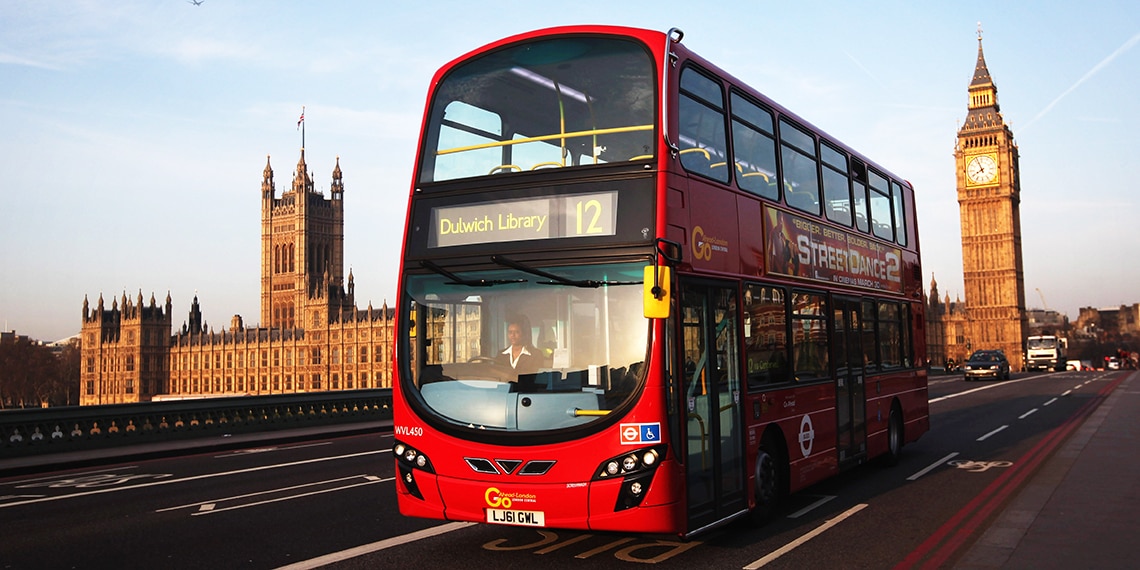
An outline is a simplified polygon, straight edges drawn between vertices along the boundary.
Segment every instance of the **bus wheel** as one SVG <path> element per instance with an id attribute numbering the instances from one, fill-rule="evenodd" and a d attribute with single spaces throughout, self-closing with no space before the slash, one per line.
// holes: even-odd
<path id="1" fill-rule="evenodd" d="M 751 520 L 754 525 L 763 525 L 772 519 L 782 499 L 783 492 L 782 469 L 779 458 L 779 454 L 765 444 L 759 451 L 755 466 L 755 492 L 756 504 L 751 514 Z"/>
<path id="2" fill-rule="evenodd" d="M 888 451 L 883 457 L 883 463 L 888 466 L 893 466 L 898 464 L 901 455 L 903 444 L 903 425 L 900 411 L 897 406 L 892 406 L 888 421 Z"/>

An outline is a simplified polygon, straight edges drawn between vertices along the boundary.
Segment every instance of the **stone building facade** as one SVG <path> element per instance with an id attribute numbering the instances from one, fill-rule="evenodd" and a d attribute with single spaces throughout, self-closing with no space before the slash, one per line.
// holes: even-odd
<path id="1" fill-rule="evenodd" d="M 1080 307 L 1079 316 L 1074 327 L 1078 332 L 1086 337 L 1108 342 L 1140 338 L 1140 304 L 1134 304 L 1105 308 Z"/>
<path id="2" fill-rule="evenodd" d="M 967 344 L 967 317 L 966 304 L 960 300 L 951 301 L 949 294 L 941 298 L 936 280 L 932 279 L 930 290 L 925 311 L 927 350 L 929 364 L 936 366 L 948 366 L 952 364 L 964 362 L 969 355 L 971 347 Z"/>
<path id="3" fill-rule="evenodd" d="M 929 346 L 931 363 L 941 364 L 951 357 L 960 363 L 960 356 L 981 349 L 1001 349 L 1015 370 L 1023 369 L 1024 341 L 1028 331 L 1020 222 L 1020 177 L 1018 149 L 1011 130 L 1000 113 L 996 87 L 986 65 L 979 31 L 977 61 L 970 85 L 967 118 L 958 133 L 954 154 L 956 163 L 956 184 L 960 213 L 965 303 L 960 307 L 951 305 L 948 298 L 939 311 L 928 311 L 927 340 L 942 340 Z M 937 292 L 932 290 L 930 298 L 933 303 L 939 302 Z"/>
<path id="4" fill-rule="evenodd" d="M 94 311 L 84 299 L 81 339 L 81 405 L 139 402 L 157 399 L 256 395 L 391 387 L 394 312 L 385 305 L 378 309 L 357 307 L 352 273 L 345 279 L 343 269 L 343 180 L 338 158 L 328 197 L 315 190 L 302 149 L 290 189 L 277 196 L 269 160 L 263 171 L 262 191 L 261 290 L 261 326 L 246 328 L 241 317 L 234 315 L 227 330 L 215 331 L 205 324 L 197 296 L 180 331 L 172 332 L 173 319 L 169 294 L 160 307 L 153 297 L 145 305 L 141 293 L 132 301 L 124 294 L 107 309 L 101 295 Z"/>

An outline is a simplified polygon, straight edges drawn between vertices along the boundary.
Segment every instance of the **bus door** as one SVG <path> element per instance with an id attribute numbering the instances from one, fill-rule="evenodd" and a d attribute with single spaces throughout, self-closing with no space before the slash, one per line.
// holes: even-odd
<path id="1" fill-rule="evenodd" d="M 861 340 L 862 317 L 860 299 L 836 296 L 833 301 L 833 328 L 832 341 L 833 353 L 832 360 L 835 364 L 835 370 L 838 462 L 840 467 L 861 461 L 866 454 L 864 361 Z"/>
<path id="2" fill-rule="evenodd" d="M 680 289 L 680 367 L 683 377 L 682 406 L 684 421 L 683 455 L 686 466 L 689 531 L 697 530 L 746 509 L 744 463 L 743 456 L 739 354 L 737 289 L 686 282 Z"/>

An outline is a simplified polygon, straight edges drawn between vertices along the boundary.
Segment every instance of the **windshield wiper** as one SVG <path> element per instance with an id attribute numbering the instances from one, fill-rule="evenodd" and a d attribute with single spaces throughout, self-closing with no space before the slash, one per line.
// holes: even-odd
<path id="1" fill-rule="evenodd" d="M 490 258 L 494 263 L 515 269 L 524 272 L 552 280 L 548 282 L 536 282 L 539 284 L 547 284 L 549 285 L 558 284 L 583 288 L 596 288 L 604 286 L 619 285 L 632 285 L 641 284 L 641 281 L 610 281 L 588 280 L 574 280 L 535 268 L 526 265 L 499 255 L 495 255 Z"/>
<path id="2" fill-rule="evenodd" d="M 517 283 L 525 282 L 525 279 L 499 279 L 487 280 L 483 279 L 475 280 L 464 279 L 430 261 L 420 261 L 421 266 L 445 277 L 453 280 L 444 284 L 453 285 L 462 285 L 472 287 L 489 287 L 500 284 Z"/>

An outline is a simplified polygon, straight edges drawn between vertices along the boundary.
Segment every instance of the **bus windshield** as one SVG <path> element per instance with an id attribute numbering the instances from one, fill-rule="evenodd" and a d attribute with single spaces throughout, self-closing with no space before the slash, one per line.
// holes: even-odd
<path id="1" fill-rule="evenodd" d="M 466 62 L 443 78 L 431 101 L 418 182 L 426 183 L 493 174 L 600 164 L 652 158 L 655 146 L 654 114 L 656 98 L 654 67 L 646 48 L 630 41 L 597 37 L 559 37 L 515 45 Z"/>
<path id="2" fill-rule="evenodd" d="M 456 273 L 430 264 L 435 273 L 409 276 L 405 289 L 411 297 L 411 310 L 404 313 L 415 319 L 415 331 L 410 344 L 411 381 L 402 387 L 410 392 L 418 392 L 426 413 L 450 423 L 475 429 L 530 432 L 562 429 L 598 421 L 633 397 L 640 386 L 648 347 L 649 321 L 642 316 L 641 283 L 644 262 L 585 266 L 529 268 L 520 264 L 500 269 Z"/>

